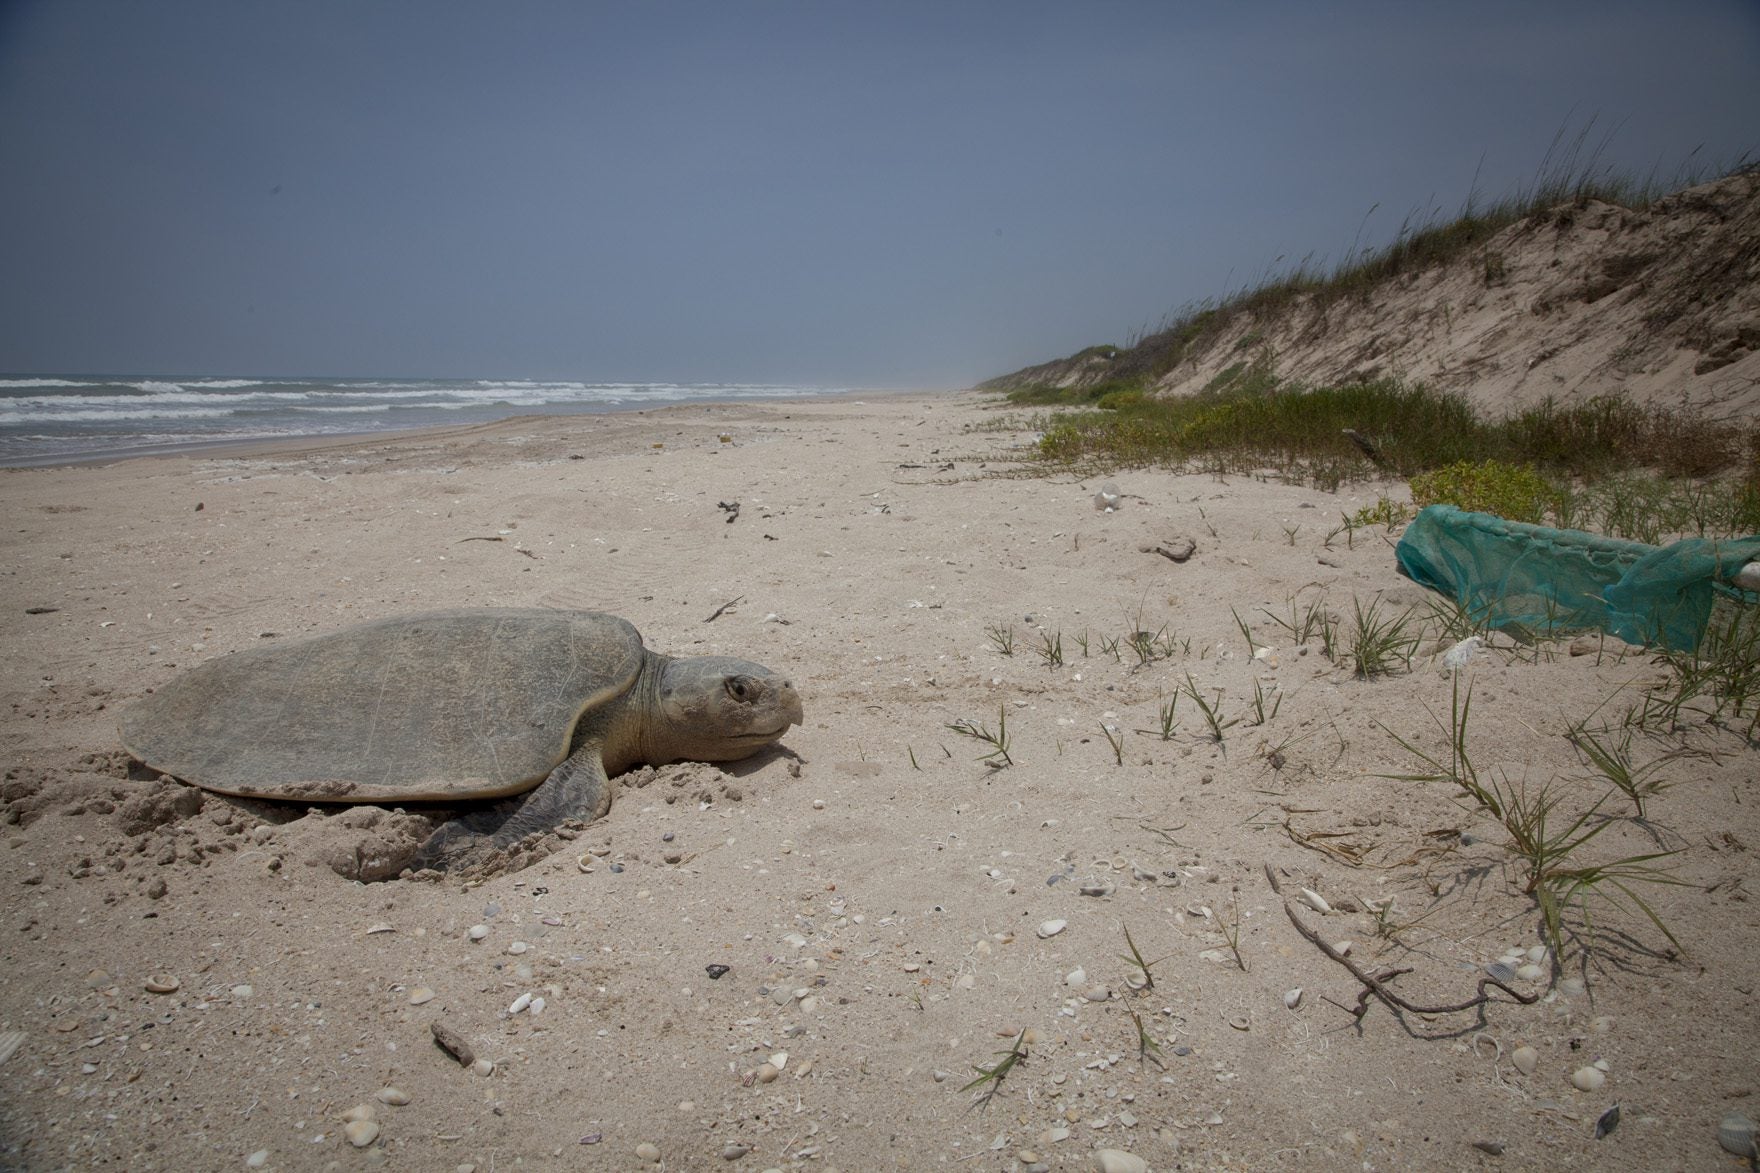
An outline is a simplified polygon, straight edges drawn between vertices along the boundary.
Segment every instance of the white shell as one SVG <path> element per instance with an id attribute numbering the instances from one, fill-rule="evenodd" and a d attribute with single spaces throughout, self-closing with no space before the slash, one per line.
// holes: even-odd
<path id="1" fill-rule="evenodd" d="M 380 1125 L 375 1121 L 369 1119 L 352 1121 L 344 1126 L 344 1134 L 349 1144 L 354 1147 L 363 1148 L 373 1143 L 380 1133 Z"/>
<path id="2" fill-rule="evenodd" d="M 1531 1076 L 1537 1068 L 1538 1056 L 1534 1048 L 1525 1045 L 1515 1049 L 1511 1055 L 1511 1062 L 1523 1075 Z"/>
<path id="3" fill-rule="evenodd" d="M 533 995 L 528 992 L 520 995 L 508 1006 L 507 1012 L 510 1016 L 524 1011 L 532 1004 Z"/>
<path id="4" fill-rule="evenodd" d="M 1283 996 L 1283 1003 L 1286 1008 L 1293 1011 L 1299 1007 L 1303 999 L 1304 991 L 1302 987 L 1296 987 L 1285 992 Z"/>
<path id="5" fill-rule="evenodd" d="M 1599 1090 L 1606 1082 L 1606 1073 L 1593 1066 L 1586 1066 L 1578 1069 L 1571 1075 L 1571 1082 L 1579 1091 L 1592 1092 Z"/>
<path id="6" fill-rule="evenodd" d="M 1049 938 L 1062 932 L 1067 926 L 1067 921 L 1063 919 L 1053 919 L 1043 922 L 1038 926 L 1037 935 L 1042 938 Z"/>
<path id="7" fill-rule="evenodd" d="M 1729 1153 L 1752 1160 L 1756 1155 L 1756 1136 L 1757 1126 L 1754 1120 L 1740 1113 L 1729 1113 L 1721 1118 L 1718 1128 L 1718 1140 L 1721 1147 Z"/>
<path id="8" fill-rule="evenodd" d="M 1323 915 L 1331 912 L 1331 905 L 1314 890 L 1305 887 L 1300 890 L 1301 899 L 1313 910 Z"/>

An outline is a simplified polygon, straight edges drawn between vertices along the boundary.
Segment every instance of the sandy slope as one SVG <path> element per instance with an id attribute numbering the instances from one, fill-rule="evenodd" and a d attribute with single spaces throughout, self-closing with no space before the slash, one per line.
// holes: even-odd
<path id="1" fill-rule="evenodd" d="M 1760 171 L 1751 170 L 1669 195 L 1640 210 L 1594 200 L 1573 201 L 1528 217 L 1446 264 L 1411 271 L 1377 285 L 1365 295 L 1319 304 L 1304 296 L 1264 314 L 1238 311 L 1198 342 L 1154 386 L 1164 394 L 1195 394 L 1236 364 L 1261 363 L 1295 384 L 1316 386 L 1394 377 L 1457 393 L 1489 416 L 1504 415 L 1551 399 L 1568 404 L 1600 395 L 1623 395 L 1640 404 L 1693 408 L 1715 418 L 1749 416 L 1760 410 Z M 1100 353 L 1033 367 L 996 381 L 996 385 L 1092 385 L 1114 377 L 1112 358 Z"/>
<path id="2" fill-rule="evenodd" d="M 1294 930 L 1268 880 L 1325 894 L 1336 911 L 1304 917 L 1365 967 L 1411 967 L 1393 986 L 1421 1004 L 1460 1002 L 1505 950 L 1537 946 L 1536 919 L 1492 825 L 1435 787 L 1386 779 L 1412 765 L 1387 730 L 1439 749 L 1450 684 L 1424 653 L 1410 674 L 1359 682 L 1267 619 L 1322 594 L 1348 617 L 1352 598 L 1421 604 L 1378 531 L 1324 540 L 1341 515 L 1401 486 L 1360 486 L 1341 495 L 1254 481 L 1132 472 L 1118 512 L 1096 512 L 1093 482 L 991 477 L 1027 439 L 983 399 L 968 396 L 812 402 L 517 421 L 453 434 L 1 474 L 5 683 L 0 1030 L 24 1035 L 1 1069 L 0 1167 L 37 1169 L 882 1168 L 1087 1168 L 1101 1146 L 1132 1151 L 1154 1168 L 1717 1168 L 1720 1115 L 1757 1109 L 1756 915 L 1745 884 L 1759 837 L 1753 752 L 1728 735 L 1695 735 L 1715 755 L 1671 763 L 1648 829 L 1621 820 L 1595 841 L 1596 859 L 1678 845 L 1682 886 L 1652 893 L 1687 958 L 1644 921 L 1598 907 L 1596 960 L 1571 952 L 1559 979 L 1512 983 L 1540 1000 L 1435 1016 L 1349 1015 L 1360 986 Z M 420 816 L 234 804 L 132 771 L 113 734 L 115 712 L 183 667 L 229 651 L 391 614 L 471 604 L 615 609 L 664 651 L 745 654 L 794 675 L 808 718 L 775 753 L 729 768 L 680 765 L 631 774 L 606 821 L 559 837 L 535 866 L 482 883 L 357 883 L 343 876 L 378 842 L 427 827 Z M 1473 663 L 1473 740 L 1481 764 L 1535 784 L 1559 777 L 1575 810 L 1592 791 L 1562 734 L 1568 721 L 1658 675 L 1646 658 L 1559 650 L 1536 661 L 1494 652 Z M 1188 698 L 1171 741 L 1157 734 L 1159 708 L 1188 676 L 1234 723 L 1215 744 Z M 1037 1038 L 986 1109 L 961 1087 L 1027 1028 Z M 949 722 L 994 722 L 1006 712 L 1014 766 L 991 770 Z M 1165 627 L 1179 650 L 1144 668 L 1102 642 Z M 430 1040 L 438 1020 L 496 1065 L 487 1077 L 465 1071 Z M 352 1148 L 340 1114 L 374 1103 L 378 1137 Z M 1131 991 L 1125 928 L 1153 964 L 1154 989 Z M 1394 900 L 1395 936 L 1379 936 L 1360 899 Z M 1180 534 L 1197 540 L 1188 563 L 1143 550 Z M 1569 1075 L 1600 1058 L 1607 1086 L 1585 1095 Z M 1049 667 L 1033 649 L 1060 632 L 1065 664 Z M 1275 652 L 1254 660 L 1231 609 Z M 1619 1129 L 1596 1141 L 1594 1120 L 1618 1102 Z M 526 992 L 546 999 L 541 1016 L 507 1011 Z M 1511 1065 L 1519 1044 L 1538 1052 L 1531 1077 Z M 1160 1049 L 1143 1060 L 1133 1011 Z M 175 993 L 148 993 L 150 975 L 175 976 Z M 1012 657 L 987 632 L 1013 627 Z"/>

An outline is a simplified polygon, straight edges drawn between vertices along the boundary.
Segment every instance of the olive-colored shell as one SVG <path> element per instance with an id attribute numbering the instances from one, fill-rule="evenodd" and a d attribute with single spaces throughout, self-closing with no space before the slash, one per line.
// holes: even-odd
<path id="1" fill-rule="evenodd" d="M 569 753 L 577 721 L 584 713 L 620 702 L 640 671 L 644 655 L 640 634 L 626 620 L 602 613 L 535 610 L 446 611 L 377 622 L 294 643 L 239 652 L 198 666 L 125 711 L 119 723 L 123 746 L 147 765 L 205 789 L 245 797 L 344 802 L 477 799 L 520 793 L 540 783 Z"/>

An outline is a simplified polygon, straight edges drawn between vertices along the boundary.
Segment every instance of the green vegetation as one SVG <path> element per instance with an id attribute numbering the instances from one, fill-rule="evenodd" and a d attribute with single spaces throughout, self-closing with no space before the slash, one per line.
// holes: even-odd
<path id="1" fill-rule="evenodd" d="M 1550 513 L 1556 513 L 1557 489 L 1531 467 L 1488 460 L 1478 463 L 1464 461 L 1411 477 L 1411 489 L 1415 505 L 1421 507 L 1436 503 L 1448 503 L 1470 511 L 1491 513 L 1510 520 L 1538 524 Z"/>
<path id="2" fill-rule="evenodd" d="M 1593 498 L 1565 499 L 1571 482 L 1594 483 L 1640 467 L 1667 477 L 1708 477 L 1760 461 L 1754 428 L 1603 397 L 1568 407 L 1547 403 L 1501 420 L 1481 420 L 1462 397 L 1388 379 L 1340 387 L 1209 390 L 1183 399 L 1108 393 L 1109 407 L 1059 413 L 1043 419 L 1039 455 L 1049 463 L 1070 466 L 1164 467 L 1234 473 L 1270 470 L 1291 480 L 1333 489 L 1346 480 L 1392 475 L 1415 478 L 1434 473 L 1438 500 L 1454 487 L 1479 493 L 1525 491 L 1520 504 L 1530 515 L 1595 509 Z M 1715 491 L 1697 509 L 1760 518 L 1760 469 L 1747 467 L 1746 476 Z M 1345 433 L 1347 429 L 1369 439 L 1380 457 L 1377 464 Z"/>

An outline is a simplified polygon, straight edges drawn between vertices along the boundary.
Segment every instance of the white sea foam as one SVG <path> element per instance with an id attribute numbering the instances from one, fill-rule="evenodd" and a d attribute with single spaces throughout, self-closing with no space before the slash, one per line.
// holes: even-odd
<path id="1" fill-rule="evenodd" d="M 754 384 L 592 383 L 530 379 L 426 380 L 341 380 L 144 377 L 103 380 L 49 377 L 0 379 L 0 465 L 71 454 L 98 454 L 217 439 L 246 439 L 402 428 L 458 420 L 490 420 L 518 412 L 565 412 L 722 399 L 783 398 L 824 394 L 835 390 Z"/>

